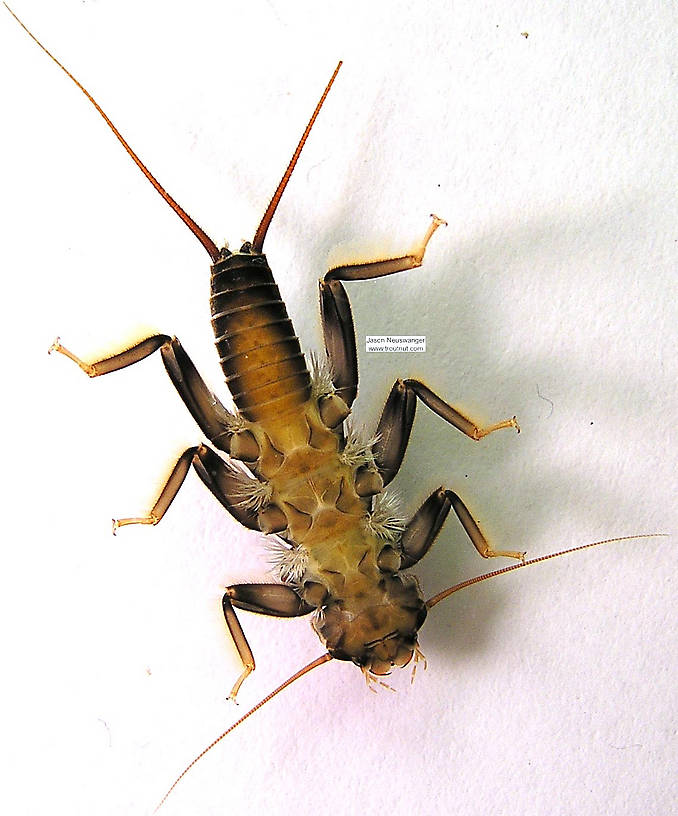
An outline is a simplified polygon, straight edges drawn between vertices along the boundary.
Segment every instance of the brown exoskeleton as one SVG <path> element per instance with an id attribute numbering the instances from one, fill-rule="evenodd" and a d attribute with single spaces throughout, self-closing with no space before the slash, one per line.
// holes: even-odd
<path id="1" fill-rule="evenodd" d="M 276 545 L 278 583 L 239 584 L 228 587 L 223 599 L 224 618 L 244 666 L 230 693 L 233 698 L 254 666 L 254 658 L 234 610 L 238 608 L 273 616 L 313 615 L 313 625 L 328 652 L 296 675 L 332 658 L 353 661 L 369 679 L 382 676 L 418 657 L 417 636 L 429 609 L 458 586 L 425 601 L 416 579 L 405 572 L 425 556 L 452 508 L 482 557 L 508 556 L 524 563 L 521 551 L 493 551 L 458 494 L 444 488 L 436 489 L 407 522 L 392 512 L 384 490 L 398 472 L 406 450 L 418 400 L 474 441 L 498 429 L 518 427 L 514 416 L 483 429 L 417 379 L 395 381 L 372 439 L 362 441 L 345 426 L 358 386 L 356 342 L 349 301 L 342 282 L 372 279 L 421 266 L 428 241 L 443 221 L 435 216 L 419 245 L 406 255 L 331 268 L 319 285 L 327 364 L 319 363 L 312 377 L 263 251 L 266 233 L 304 144 L 340 66 L 335 71 L 252 240 L 235 252 L 217 246 L 150 174 L 89 93 L 47 52 L 87 96 L 150 182 L 196 236 L 211 258 L 211 313 L 219 359 L 238 412 L 229 412 L 204 382 L 178 340 L 168 335 L 152 335 L 111 357 L 86 363 L 56 341 L 51 349 L 71 358 L 91 377 L 119 370 L 159 351 L 171 380 L 209 443 L 188 448 L 178 460 L 154 507 L 144 517 L 118 519 L 114 529 L 131 524 L 158 524 L 192 467 L 228 512 L 249 529 L 270 534 Z"/>
<path id="2" fill-rule="evenodd" d="M 426 605 L 415 578 L 402 574 L 424 557 L 448 514 L 453 508 L 482 557 L 506 556 L 522 559 L 524 553 L 493 551 L 460 498 L 450 490 L 436 489 L 406 525 L 392 513 L 383 492 L 402 464 L 418 400 L 475 441 L 500 428 L 518 428 L 515 416 L 483 429 L 416 379 L 399 380 L 394 384 L 372 440 L 363 441 L 344 427 L 358 389 L 356 341 L 349 302 L 342 281 L 372 279 L 421 266 L 428 241 L 443 221 L 435 215 L 420 245 L 407 255 L 331 268 L 319 285 L 327 362 L 318 363 L 312 376 L 262 249 L 266 232 L 312 126 L 342 63 L 338 63 L 252 241 L 235 252 L 217 246 L 160 186 L 84 88 L 58 63 L 84 92 L 152 184 L 202 243 L 212 260 L 210 302 L 217 352 L 238 413 L 229 412 L 203 381 L 177 337 L 153 334 L 112 357 L 85 363 L 57 340 L 50 349 L 68 357 L 92 378 L 138 363 L 159 349 L 170 379 L 213 448 L 204 443 L 187 449 L 178 460 L 155 505 L 146 517 L 118 519 L 113 530 L 128 524 L 158 524 L 192 467 L 223 506 L 247 528 L 278 536 L 277 570 L 282 583 L 241 584 L 228 587 L 223 599 L 224 616 L 244 667 L 230 694 L 233 698 L 256 664 L 233 608 L 278 616 L 314 615 L 313 625 L 332 657 L 355 662 L 368 676 L 380 676 L 409 663 L 417 650 L 417 633 L 426 616 Z M 226 460 L 213 449 L 229 454 Z"/>

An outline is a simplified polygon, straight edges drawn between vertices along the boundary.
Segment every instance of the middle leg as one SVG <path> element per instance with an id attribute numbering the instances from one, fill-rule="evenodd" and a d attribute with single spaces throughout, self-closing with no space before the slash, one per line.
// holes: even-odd
<path id="1" fill-rule="evenodd" d="M 243 470 L 224 460 L 214 451 L 205 445 L 190 447 L 179 457 L 150 512 L 144 516 L 117 519 L 112 522 L 114 535 L 120 527 L 132 524 L 156 525 L 163 517 L 176 496 L 192 466 L 200 478 L 210 491 L 232 516 L 247 528 L 257 531 L 261 530 L 257 512 L 265 502 L 267 484 L 246 474 Z"/>
<path id="2" fill-rule="evenodd" d="M 483 558 L 498 557 L 507 557 L 523 560 L 525 553 L 520 551 L 499 551 L 492 548 L 465 504 L 457 494 L 442 487 L 432 493 L 416 512 L 406 527 L 401 540 L 401 558 L 400 569 L 408 569 L 424 557 L 431 547 L 452 508 L 477 551 Z"/>
<path id="3" fill-rule="evenodd" d="M 392 480 L 400 468 L 407 446 L 412 428 L 418 399 L 428 406 L 432 411 L 472 439 L 476 441 L 499 429 L 513 428 L 520 432 L 515 416 L 486 427 L 477 424 L 446 402 L 420 381 L 412 379 L 398 380 L 394 383 L 377 426 L 377 440 L 372 447 L 376 464 L 386 486 Z"/>

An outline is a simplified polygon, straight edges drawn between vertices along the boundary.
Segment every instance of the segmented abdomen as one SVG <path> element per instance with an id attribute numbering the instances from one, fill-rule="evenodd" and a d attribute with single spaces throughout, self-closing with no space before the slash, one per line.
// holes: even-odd
<path id="1" fill-rule="evenodd" d="M 211 310 L 217 350 L 230 392 L 241 414 L 250 421 L 255 422 L 287 412 L 305 403 L 310 398 L 310 378 L 298 339 L 264 255 L 241 252 L 229 256 L 212 267 L 211 286 Z"/>

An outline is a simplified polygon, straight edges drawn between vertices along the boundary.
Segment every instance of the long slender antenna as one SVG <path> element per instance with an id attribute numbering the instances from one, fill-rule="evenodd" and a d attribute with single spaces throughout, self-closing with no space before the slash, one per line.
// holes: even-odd
<path id="1" fill-rule="evenodd" d="M 279 693 L 307 673 L 332 659 L 330 653 L 326 653 L 298 671 L 265 697 L 232 725 L 196 756 L 188 766 L 179 775 L 155 808 L 154 813 L 158 812 L 182 778 L 189 772 L 196 763 L 200 760 L 226 736 Z"/>
<path id="2" fill-rule="evenodd" d="M 288 166 L 258 227 L 253 240 L 252 248 L 254 252 L 261 253 L 267 231 L 282 195 L 294 169 L 301 152 L 323 104 L 342 65 L 340 60 L 319 101 Z"/>
<path id="3" fill-rule="evenodd" d="M 426 607 L 429 609 L 454 593 L 464 588 L 502 574 L 575 552 L 599 546 L 604 544 L 629 540 L 659 537 L 667 537 L 669 534 L 657 533 L 655 534 L 642 534 L 611 538 L 571 548 L 531 559 L 496 570 L 464 581 L 441 592 L 426 601 Z"/>
<path id="4" fill-rule="evenodd" d="M 197 238 L 209 254 L 212 261 L 216 262 L 219 256 L 219 251 L 216 245 L 202 229 L 165 190 L 142 162 L 97 102 L 85 88 L 65 67 L 35 36 L 4 1 L 5 6 L 9 12 L 33 40 L 72 81 L 84 94 L 104 120 L 129 155 L 156 190 Z"/>

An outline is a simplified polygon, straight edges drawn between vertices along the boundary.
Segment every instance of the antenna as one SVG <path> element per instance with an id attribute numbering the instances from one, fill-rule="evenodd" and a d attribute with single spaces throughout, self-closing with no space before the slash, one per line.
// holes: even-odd
<path id="1" fill-rule="evenodd" d="M 534 558 L 493 571 L 461 582 L 439 593 L 426 601 L 426 607 L 429 609 L 459 590 L 493 577 L 555 558 L 583 550 L 599 546 L 604 544 L 629 540 L 659 537 L 667 537 L 669 534 L 659 533 L 653 534 L 639 534 L 606 539 Z"/>
<path id="2" fill-rule="evenodd" d="M 315 668 L 332 659 L 330 653 L 326 653 L 298 671 L 260 701 L 197 755 L 179 775 L 158 804 L 153 812 L 157 813 L 161 808 L 177 785 L 181 780 L 193 767 L 202 758 L 224 738 L 279 693 L 300 678 Z"/>

